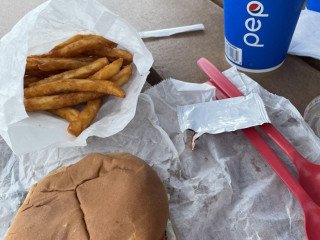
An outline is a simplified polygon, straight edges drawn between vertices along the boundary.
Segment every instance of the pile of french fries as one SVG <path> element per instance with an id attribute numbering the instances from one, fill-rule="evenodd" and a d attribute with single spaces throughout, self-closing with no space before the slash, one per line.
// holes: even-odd
<path id="1" fill-rule="evenodd" d="M 117 97 L 124 98 L 126 93 L 120 88 L 129 81 L 132 73 L 132 65 L 133 57 L 128 51 L 121 49 L 117 49 L 117 44 L 101 36 L 95 35 L 76 35 L 56 46 L 49 52 L 45 54 L 28 56 L 27 59 L 24 81 L 24 104 L 27 112 L 38 111 L 48 111 L 69 121 L 68 132 L 73 135 L 77 136 L 92 123 L 97 114 L 102 102 L 103 95 L 112 95 Z M 86 103 L 82 110 L 78 110 L 80 104 Z"/>

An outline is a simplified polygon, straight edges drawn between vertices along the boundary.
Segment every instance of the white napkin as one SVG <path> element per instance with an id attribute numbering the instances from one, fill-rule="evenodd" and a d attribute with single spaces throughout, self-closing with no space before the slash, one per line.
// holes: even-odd
<path id="1" fill-rule="evenodd" d="M 308 56 L 320 60 L 320 12 L 311 11 L 306 9 L 302 11 L 299 19 L 288 51 L 289 54 L 301 56 Z"/>

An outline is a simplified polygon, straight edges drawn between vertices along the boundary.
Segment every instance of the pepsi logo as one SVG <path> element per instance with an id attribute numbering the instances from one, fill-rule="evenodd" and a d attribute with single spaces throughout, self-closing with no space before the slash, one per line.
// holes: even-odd
<path id="1" fill-rule="evenodd" d="M 255 3 L 253 3 L 249 5 L 248 10 L 252 13 L 259 13 L 261 10 L 261 4 Z"/>
<path id="2" fill-rule="evenodd" d="M 268 17 L 268 14 L 265 14 L 264 11 L 264 5 L 259 1 L 250 1 L 247 5 L 247 11 L 251 16 L 258 17 Z"/>

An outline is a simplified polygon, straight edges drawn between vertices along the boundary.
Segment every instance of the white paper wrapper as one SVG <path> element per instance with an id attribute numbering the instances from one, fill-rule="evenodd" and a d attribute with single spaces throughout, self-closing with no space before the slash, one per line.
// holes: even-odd
<path id="1" fill-rule="evenodd" d="M 185 92 L 176 90 L 176 82 L 169 80 L 158 85 L 146 92 L 151 96 L 160 125 L 170 137 L 179 154 L 182 182 L 177 184 L 170 202 L 170 215 L 178 239 L 189 240 L 197 239 L 208 240 L 216 239 L 221 240 L 263 240 L 267 239 L 284 240 L 305 240 L 303 214 L 298 203 L 287 188 L 241 132 L 223 133 L 215 135 L 207 134 L 201 136 L 194 151 L 190 150 L 189 144 L 192 136 L 191 132 L 180 133 L 178 120 L 171 118 L 178 112 L 174 106 L 210 101 L 210 97 L 199 99 L 199 92 L 195 93 L 196 98 L 191 98 L 191 91 Z M 301 153 L 310 160 L 319 162 L 320 142 L 298 112 L 287 99 L 271 94 L 262 88 L 254 81 L 243 74 L 240 74 L 233 68 L 224 73 L 243 94 L 247 95 L 252 92 L 259 93 L 264 102 L 269 116 L 272 122 L 297 149 Z M 274 144 L 270 144 L 291 171 L 295 173 L 293 165 Z"/>
<path id="2" fill-rule="evenodd" d="M 0 46 L 0 86 L 0 134 L 15 153 L 22 154 L 50 147 L 59 147 L 82 146 L 86 145 L 86 140 L 89 136 L 108 137 L 122 130 L 134 116 L 138 96 L 145 81 L 153 62 L 152 56 L 145 46 L 136 30 L 120 17 L 111 12 L 98 2 L 90 0 L 52 0 L 44 3 L 24 16 L 9 33 L 1 39 Z M 26 114 L 23 103 L 23 77 L 27 55 L 45 53 L 57 44 L 76 34 L 86 34 L 91 33 L 101 35 L 119 44 L 120 48 L 128 49 L 134 56 L 134 70 L 131 80 L 123 87 L 127 94 L 125 99 L 110 97 L 104 102 L 94 123 L 80 135 L 76 138 L 67 133 L 67 122 L 48 113 L 41 112 Z"/>
<path id="3" fill-rule="evenodd" d="M 26 193 L 31 185 L 50 172 L 60 167 L 76 162 L 89 153 L 97 152 L 102 153 L 124 151 L 141 157 L 155 169 L 163 181 L 169 196 L 170 218 L 178 240 L 270 240 L 304 240 L 304 219 L 300 206 L 290 192 L 241 132 L 223 133 L 215 135 L 205 134 L 200 138 L 194 151 L 190 151 L 189 144 L 192 132 L 181 133 L 176 115 L 178 105 L 186 105 L 210 101 L 214 95 L 214 88 L 206 84 L 191 84 L 170 79 L 159 84 L 139 96 L 136 115 L 122 131 L 108 138 L 89 137 L 86 147 L 63 148 L 44 150 L 19 156 L 13 154 L 4 141 L 0 141 L 0 150 L 3 154 L 0 164 L 0 239 L 2 239 Z M 287 99 L 269 93 L 248 77 L 232 68 L 224 74 L 246 95 L 252 92 L 259 94 L 264 101 L 269 117 L 278 130 L 292 143 L 303 156 L 314 162 L 320 160 L 320 142 L 298 112 Z M 274 148 L 291 171 L 295 173 L 293 165 L 278 148 Z"/>
<path id="4" fill-rule="evenodd" d="M 293 55 L 304 56 L 308 56 L 320 60 L 320 13 L 306 9 L 301 12 L 290 46 L 288 52 Z"/>
<path id="5" fill-rule="evenodd" d="M 178 27 L 163 29 L 140 32 L 140 34 L 141 38 L 151 38 L 166 37 L 171 36 L 175 34 L 186 32 L 197 31 L 204 30 L 205 28 L 203 24 L 194 24 L 196 25 L 191 25 Z"/>
<path id="6" fill-rule="evenodd" d="M 195 134 L 192 139 L 191 148 L 194 149 L 195 144 L 194 140 L 206 133 L 215 134 L 225 132 L 229 132 L 254 126 L 261 125 L 264 123 L 270 123 L 270 120 L 266 111 L 263 101 L 258 94 L 252 93 L 246 96 L 213 101 L 182 106 L 178 106 L 177 111 L 178 119 L 181 132 L 183 132 L 188 129 L 194 130 Z"/>

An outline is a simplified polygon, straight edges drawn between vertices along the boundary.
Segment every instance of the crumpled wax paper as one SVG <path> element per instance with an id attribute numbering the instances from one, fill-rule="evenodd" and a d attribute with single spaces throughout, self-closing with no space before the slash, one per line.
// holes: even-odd
<path id="1" fill-rule="evenodd" d="M 51 0 L 42 4 L 24 16 L 0 42 L 0 130 L 0 134 L 15 153 L 22 154 L 50 147 L 85 146 L 87 138 L 91 136 L 108 137 L 122 130 L 134 116 L 138 97 L 151 67 L 153 62 L 152 56 L 143 43 L 138 32 L 123 19 L 116 15 L 94 0 Z M 67 133 L 68 122 L 45 112 L 38 112 L 26 113 L 23 104 L 23 78 L 27 55 L 45 53 L 61 42 L 76 34 L 96 34 L 101 35 L 119 44 L 119 48 L 125 48 L 134 55 L 134 69 L 130 81 L 123 87 L 126 93 L 126 99 L 121 99 L 114 97 L 108 97 L 104 102 L 93 124 L 77 138 Z"/>
<path id="2" fill-rule="evenodd" d="M 295 31 L 290 44 L 288 52 L 293 55 L 304 56 L 308 56 L 320 60 L 320 13 L 306 9 L 302 11 L 298 21 Z"/>
<path id="3" fill-rule="evenodd" d="M 108 138 L 89 137 L 86 147 L 60 148 L 40 151 L 19 156 L 13 154 L 4 141 L 0 142 L 0 151 L 4 154 L 0 163 L 0 238 L 3 237 L 30 186 L 50 172 L 60 167 L 76 162 L 89 153 L 98 152 L 103 153 L 123 151 L 139 156 L 152 166 L 157 172 L 162 180 L 170 197 L 169 203 L 172 225 L 178 240 L 285 240 L 305 240 L 303 214 L 297 201 L 278 177 L 240 131 L 213 135 L 206 134 L 200 137 L 194 151 L 190 151 L 189 144 L 192 131 L 180 132 L 177 116 L 177 106 L 210 101 L 215 95 L 215 88 L 206 84 L 195 84 L 169 79 L 140 94 L 135 117 L 122 131 Z M 252 92 L 259 94 L 264 101 L 270 119 L 280 132 L 296 147 L 299 152 L 313 162 L 319 162 L 320 142 L 298 112 L 288 100 L 268 92 L 251 79 L 233 68 L 224 73 L 246 96 Z M 276 148 L 274 149 L 294 174 L 293 164 Z"/>

